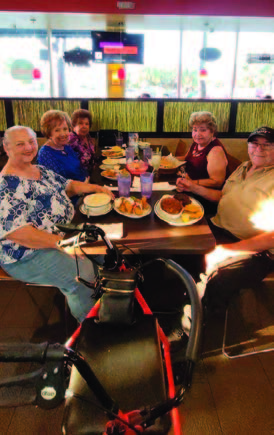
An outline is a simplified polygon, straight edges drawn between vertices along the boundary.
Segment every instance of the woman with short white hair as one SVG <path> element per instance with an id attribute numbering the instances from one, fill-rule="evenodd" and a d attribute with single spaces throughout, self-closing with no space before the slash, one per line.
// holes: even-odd
<path id="1" fill-rule="evenodd" d="M 59 248 L 58 243 L 62 241 L 64 235 L 58 232 L 56 224 L 65 224 L 70 223 L 74 215 L 74 208 L 69 198 L 71 196 L 97 192 L 104 192 L 114 197 L 109 189 L 94 185 L 72 180 L 67 180 L 60 175 L 42 166 L 32 164 L 38 149 L 36 135 L 33 130 L 27 127 L 15 126 L 6 130 L 4 137 L 4 148 L 8 156 L 8 161 L 1 172 L 0 177 L 0 265 L 9 275 L 18 280 L 25 282 L 58 287 L 66 297 L 72 314 L 80 322 L 84 319 L 92 306 L 91 289 L 76 280 L 77 273 L 75 259 Z M 90 283 L 96 274 L 92 263 L 86 259 L 78 258 L 81 276 Z"/>

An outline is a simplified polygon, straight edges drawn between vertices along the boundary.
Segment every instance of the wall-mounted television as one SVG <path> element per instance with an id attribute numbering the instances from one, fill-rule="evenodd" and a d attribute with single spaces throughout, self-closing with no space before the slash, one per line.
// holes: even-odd
<path id="1" fill-rule="evenodd" d="M 97 63 L 119 63 L 144 64 L 144 34 L 133 34 L 122 32 L 94 31 L 91 32 L 92 42 L 92 60 Z"/>

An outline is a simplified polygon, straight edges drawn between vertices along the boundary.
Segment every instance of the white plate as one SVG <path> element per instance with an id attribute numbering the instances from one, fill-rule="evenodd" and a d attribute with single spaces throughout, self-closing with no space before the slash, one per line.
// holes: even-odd
<path id="1" fill-rule="evenodd" d="M 115 159 L 105 158 L 107 159 L 103 160 L 102 164 L 105 166 L 108 166 L 108 168 L 115 167 L 113 166 L 117 165 L 117 160 L 119 159 Z M 120 160 L 120 157 L 119 158 Z"/>
<path id="2" fill-rule="evenodd" d="M 125 152 L 123 149 L 120 153 L 116 155 L 108 156 L 105 154 L 107 151 L 112 151 L 110 150 L 105 150 L 105 151 L 103 150 L 101 154 L 103 155 L 101 156 L 111 159 L 119 159 L 125 156 Z"/>
<path id="3" fill-rule="evenodd" d="M 111 166 L 102 164 L 103 165 L 101 165 L 98 167 L 102 170 L 106 170 L 113 169 L 116 165 L 119 171 L 120 165 L 121 164 L 115 164 L 112 168 Z"/>
<path id="4" fill-rule="evenodd" d="M 191 201 L 191 203 L 196 205 L 200 207 L 202 211 L 202 213 L 201 217 L 189 220 L 188 222 L 183 222 L 182 220 L 182 216 L 174 220 L 169 220 L 171 219 L 166 218 L 166 216 L 162 214 L 160 206 L 160 200 L 155 204 L 154 209 L 155 214 L 162 220 L 172 226 L 187 226 L 192 225 L 201 220 L 204 215 L 204 209 L 202 205 L 195 199 L 190 197 Z"/>
<path id="5" fill-rule="evenodd" d="M 115 211 L 121 215 L 131 218 L 135 219 L 139 219 L 144 217 L 150 214 L 152 210 L 151 206 L 148 203 L 149 207 L 149 208 L 145 210 L 143 214 L 142 215 L 138 215 L 126 213 L 122 212 L 116 207 L 115 202 L 116 204 L 118 199 L 119 201 L 119 198 L 116 198 L 114 201 L 114 207 L 113 207 Z"/>
<path id="6" fill-rule="evenodd" d="M 109 207 L 105 212 L 101 213 L 100 214 L 96 213 L 87 212 L 85 209 L 84 204 L 81 204 L 79 208 L 80 212 L 85 215 L 89 217 L 95 217 L 105 215 L 111 211 L 113 207 L 113 206 L 112 202 L 109 206 Z"/>
<path id="7" fill-rule="evenodd" d="M 105 178 L 112 180 L 117 181 L 117 176 L 115 177 L 113 177 L 105 175 L 105 172 L 107 171 L 103 171 L 101 172 L 101 176 L 103 176 Z"/>

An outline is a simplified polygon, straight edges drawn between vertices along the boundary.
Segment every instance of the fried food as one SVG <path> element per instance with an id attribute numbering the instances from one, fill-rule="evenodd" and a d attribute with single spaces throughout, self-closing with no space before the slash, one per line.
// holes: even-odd
<path id="1" fill-rule="evenodd" d="M 114 157 L 122 157 L 123 155 L 123 151 L 121 147 L 115 146 L 108 150 L 104 150 L 102 151 L 102 155 L 109 158 Z"/>
<path id="2" fill-rule="evenodd" d="M 129 172 L 128 173 L 127 169 L 124 168 L 120 170 L 120 174 L 124 176 L 128 176 Z"/>
<path id="3" fill-rule="evenodd" d="M 187 211 L 191 213 L 196 213 L 201 211 L 200 207 L 198 205 L 191 203 L 185 206 L 185 211 Z"/>
<path id="4" fill-rule="evenodd" d="M 141 216 L 144 212 L 146 210 L 150 207 L 149 206 L 145 197 L 142 197 L 142 199 L 140 199 L 133 197 L 129 197 L 131 198 L 121 198 L 121 203 L 119 207 L 118 206 L 118 210 L 124 213 Z"/>
<path id="5" fill-rule="evenodd" d="M 182 216 L 182 220 L 183 222 L 187 222 L 194 219 L 198 219 L 202 217 L 203 213 L 203 212 L 200 206 L 192 203 L 185 206 Z"/>
<path id="6" fill-rule="evenodd" d="M 161 160 L 160 167 L 163 169 L 171 169 L 176 167 L 176 163 L 174 162 L 175 161 L 166 156 L 162 157 Z"/>
<path id="7" fill-rule="evenodd" d="M 103 174 L 104 175 L 107 177 L 116 178 L 117 178 L 117 171 L 116 171 L 112 169 L 107 169 L 109 170 L 105 170 Z"/>
<path id="8" fill-rule="evenodd" d="M 164 198 L 161 202 L 161 208 L 166 212 L 170 214 L 177 214 L 181 212 L 183 208 L 182 203 L 176 199 L 171 197 L 167 197 L 169 198 Z"/>
<path id="9" fill-rule="evenodd" d="M 181 202 L 183 207 L 185 207 L 189 204 L 191 204 L 191 200 L 189 196 L 187 194 L 183 193 L 176 193 L 174 196 L 174 198 Z"/>

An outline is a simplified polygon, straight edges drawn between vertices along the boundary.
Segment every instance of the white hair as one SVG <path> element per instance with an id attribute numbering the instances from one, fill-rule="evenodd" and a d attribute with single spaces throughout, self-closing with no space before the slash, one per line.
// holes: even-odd
<path id="1" fill-rule="evenodd" d="M 21 130 L 27 130 L 36 140 L 36 133 L 29 127 L 17 125 L 7 129 L 4 134 L 3 141 L 3 145 L 5 146 L 10 143 L 11 139 L 10 137 L 13 132 Z"/>

